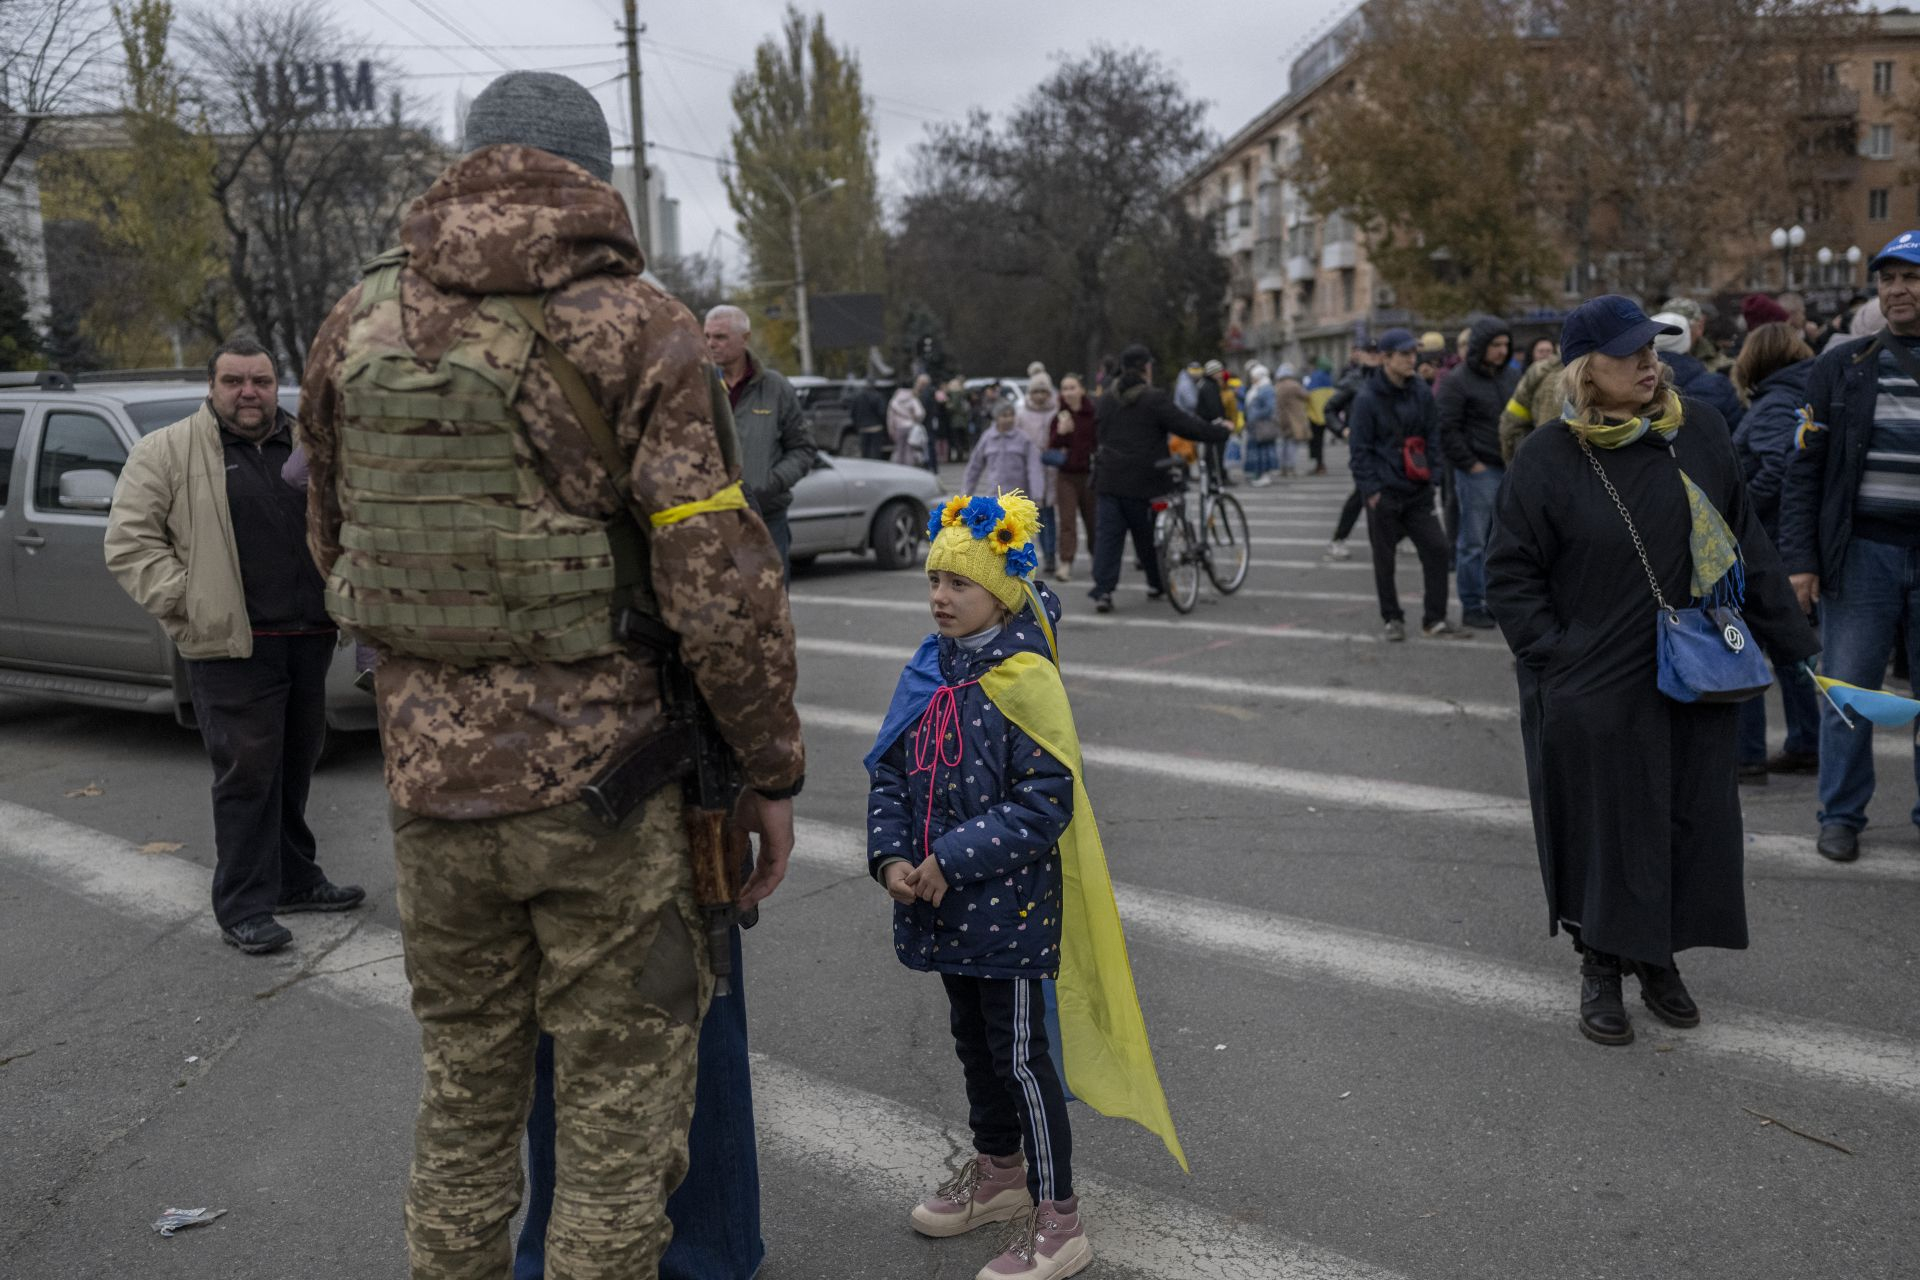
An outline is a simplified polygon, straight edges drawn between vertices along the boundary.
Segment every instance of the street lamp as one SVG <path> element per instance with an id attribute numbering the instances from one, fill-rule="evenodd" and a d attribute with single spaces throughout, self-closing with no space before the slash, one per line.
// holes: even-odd
<path id="1" fill-rule="evenodd" d="M 1828 270 L 1835 260 L 1835 255 L 1832 249 L 1823 245 L 1817 250 L 1816 259 L 1822 270 L 1820 284 L 1825 285 L 1831 285 L 1831 277 Z"/>
<path id="2" fill-rule="evenodd" d="M 1852 245 L 1845 251 L 1845 258 L 1849 265 L 1848 282 L 1850 286 L 1854 283 L 1854 273 L 1863 256 L 1862 250 L 1856 245 Z"/>
<path id="3" fill-rule="evenodd" d="M 1806 239 L 1806 232 L 1803 226 L 1796 224 L 1789 229 L 1777 227 L 1771 232 L 1770 241 L 1773 247 L 1781 252 L 1783 261 L 1783 290 L 1791 288 L 1791 251 L 1803 245 Z"/>
<path id="4" fill-rule="evenodd" d="M 819 189 L 797 198 L 781 179 L 772 171 L 762 171 L 789 204 L 789 227 L 795 270 L 796 303 L 799 315 L 799 340 L 802 375 L 810 375 L 814 373 L 812 343 L 801 229 L 800 207 L 807 202 L 846 186 L 845 178 L 835 178 Z"/>

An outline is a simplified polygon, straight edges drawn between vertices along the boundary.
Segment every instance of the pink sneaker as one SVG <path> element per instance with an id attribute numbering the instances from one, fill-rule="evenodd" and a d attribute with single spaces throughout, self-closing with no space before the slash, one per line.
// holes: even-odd
<path id="1" fill-rule="evenodd" d="M 1016 1218 L 1003 1243 L 1003 1252 L 977 1273 L 975 1280 L 1052 1280 L 1077 1274 L 1093 1262 L 1093 1252 L 1078 1213 L 1078 1196 L 1065 1201 L 1043 1203 Z"/>
<path id="2" fill-rule="evenodd" d="M 1024 1159 L 1016 1154 L 1011 1165 L 1001 1165 L 992 1157 L 982 1154 L 957 1167 L 952 1177 L 911 1211 L 913 1229 L 929 1237 L 943 1238 L 962 1234 L 982 1225 L 1012 1219 L 1031 1208 Z"/>

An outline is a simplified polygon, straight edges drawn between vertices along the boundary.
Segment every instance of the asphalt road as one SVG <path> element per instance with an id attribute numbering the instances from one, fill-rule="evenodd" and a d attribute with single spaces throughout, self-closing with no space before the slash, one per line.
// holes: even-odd
<path id="1" fill-rule="evenodd" d="M 1920 1275 L 1920 848 L 1900 743 L 1881 743 L 1884 786 L 1859 864 L 1836 868 L 1813 854 L 1813 780 L 1781 779 L 1748 794 L 1750 951 L 1690 953 L 1682 963 L 1706 1017 L 1698 1031 L 1671 1031 L 1642 1011 L 1632 1047 L 1603 1050 L 1578 1036 L 1574 953 L 1546 925 L 1524 796 L 1511 666 L 1497 637 L 1382 645 L 1362 535 L 1349 567 L 1320 560 L 1346 482 L 1342 475 L 1236 490 L 1253 516 L 1258 559 L 1245 591 L 1179 619 L 1130 578 L 1110 619 L 1090 615 L 1083 580 L 1064 588 L 1063 658 L 1157 1058 L 1194 1172 L 1185 1177 L 1150 1135 L 1074 1106 L 1077 1172 L 1099 1261 L 1089 1275 L 1187 1278 L 1887 1277 Z M 354 920 L 295 919 L 296 950 L 248 961 L 219 944 L 204 906 L 211 842 L 207 766 L 196 739 L 164 720 L 0 699 L 0 1276 L 35 1277 L 402 1276 L 400 1206 L 419 1073 L 398 948 L 378 750 L 367 740 L 339 745 L 317 778 L 311 812 L 331 875 L 368 886 L 372 905 Z M 929 1243 L 907 1229 L 905 1212 L 964 1135 L 965 1106 L 938 985 L 892 959 L 886 897 L 865 877 L 858 832 L 866 779 L 859 764 L 904 657 L 928 628 L 918 575 L 827 557 L 793 584 L 811 765 L 796 865 L 748 941 L 747 968 L 765 1185 L 766 1279 L 966 1277 L 992 1252 L 987 1235 Z M 220 1221 L 164 1241 L 147 1228 L 163 1208 L 224 1207 Z M 1417 618 L 1415 561 L 1404 558 L 1401 585 Z"/>

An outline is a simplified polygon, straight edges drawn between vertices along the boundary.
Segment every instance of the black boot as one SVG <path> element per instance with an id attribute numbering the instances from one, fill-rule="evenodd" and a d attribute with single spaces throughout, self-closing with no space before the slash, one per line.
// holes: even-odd
<path id="1" fill-rule="evenodd" d="M 1590 1040 L 1603 1045 L 1624 1045 L 1632 1042 L 1634 1034 L 1624 1007 L 1621 982 L 1621 961 L 1617 956 L 1588 949 L 1583 952 L 1580 1015 L 1580 1031 Z"/>
<path id="2" fill-rule="evenodd" d="M 1632 967 L 1640 982 L 1643 1001 L 1654 1014 L 1667 1024 L 1679 1028 L 1691 1028 L 1699 1025 L 1700 1015 L 1697 1005 L 1686 988 L 1676 967 L 1662 967 L 1634 960 Z"/>

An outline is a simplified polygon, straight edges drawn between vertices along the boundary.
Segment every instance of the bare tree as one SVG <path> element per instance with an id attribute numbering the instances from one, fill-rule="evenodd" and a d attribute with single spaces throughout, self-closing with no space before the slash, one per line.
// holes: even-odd
<path id="1" fill-rule="evenodd" d="M 249 328 L 299 375 L 314 334 L 340 295 L 356 280 L 360 263 L 394 243 L 402 214 L 444 164 L 447 154 L 398 93 L 382 101 L 375 88 L 384 71 L 339 31 L 316 0 L 195 14 L 186 25 L 185 42 L 192 60 L 197 104 L 213 134 L 217 155 L 209 183 L 228 237 L 227 273 Z"/>
<path id="2" fill-rule="evenodd" d="M 1206 229 L 1181 215 L 1172 193 L 1177 179 L 1205 151 L 1204 103 L 1189 96 L 1182 80 L 1149 51 L 1098 45 L 1083 57 L 1062 60 L 1054 72 L 1019 102 L 1002 125 L 977 112 L 966 125 L 936 128 L 922 149 L 914 188 L 907 199 L 892 260 L 957 340 L 961 329 L 957 309 L 981 302 L 1000 308 L 998 336 L 982 332 L 978 351 L 998 351 L 1007 334 L 1029 344 L 1014 368 L 1038 354 L 1063 365 L 1090 368 L 1116 346 L 1169 324 L 1165 301 L 1174 300 L 1182 317 L 1165 340 L 1205 343 L 1227 281 Z M 1149 301 L 1130 286 L 1150 277 Z M 1179 263 L 1171 280 L 1161 273 L 1168 263 Z M 1197 290 L 1199 315 L 1187 312 Z"/>
<path id="3" fill-rule="evenodd" d="M 0 183 L 4 181 L 48 119 L 70 108 L 85 92 L 96 69 L 92 61 L 112 23 L 93 0 L 0 0 Z"/>

